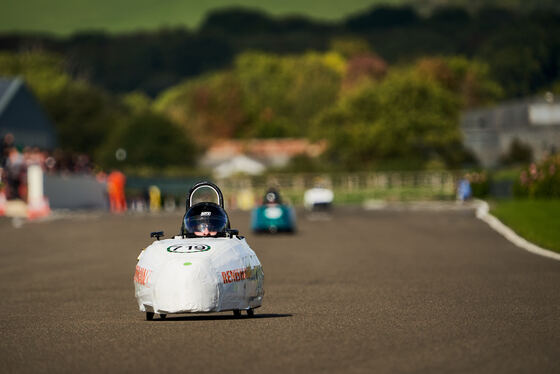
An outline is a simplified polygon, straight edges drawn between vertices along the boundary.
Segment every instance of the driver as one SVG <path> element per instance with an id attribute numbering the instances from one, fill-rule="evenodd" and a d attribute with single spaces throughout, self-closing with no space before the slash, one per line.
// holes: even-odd
<path id="1" fill-rule="evenodd" d="M 217 204 L 210 202 L 202 202 L 192 206 L 185 215 L 183 222 L 185 232 L 189 236 L 214 237 L 223 235 L 226 231 L 228 220 L 227 215 L 223 209 Z"/>
<path id="2" fill-rule="evenodd" d="M 282 204 L 281 198 L 279 193 L 274 188 L 270 188 L 267 192 L 264 198 L 263 204 Z"/>

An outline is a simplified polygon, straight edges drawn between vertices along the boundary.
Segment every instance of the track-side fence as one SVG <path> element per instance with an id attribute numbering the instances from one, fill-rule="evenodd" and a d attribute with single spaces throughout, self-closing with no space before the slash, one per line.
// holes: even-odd
<path id="1" fill-rule="evenodd" d="M 230 196 L 229 202 L 233 206 L 239 205 L 239 200 L 260 200 L 268 188 L 275 187 L 293 204 L 298 205 L 302 204 L 304 191 L 317 185 L 333 189 L 335 196 L 335 203 L 359 203 L 368 200 L 446 200 L 455 198 L 456 182 L 458 173 L 446 171 L 437 172 L 387 172 L 332 174 L 279 174 L 263 176 L 243 177 L 233 177 L 216 181 L 226 196 Z"/>

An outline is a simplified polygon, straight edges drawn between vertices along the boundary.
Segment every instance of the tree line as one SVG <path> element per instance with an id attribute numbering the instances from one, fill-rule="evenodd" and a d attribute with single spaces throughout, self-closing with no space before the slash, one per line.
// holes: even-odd
<path id="1" fill-rule="evenodd" d="M 482 60 L 488 64 L 494 77 L 504 89 L 505 97 L 520 97 L 550 88 L 551 82 L 557 82 L 560 74 L 560 14 L 555 10 L 537 10 L 525 12 L 493 7 L 482 7 L 471 13 L 462 7 L 449 5 L 436 8 L 427 16 L 422 16 L 412 7 L 380 6 L 348 17 L 337 22 L 322 22 L 301 16 L 273 17 L 261 11 L 242 8 L 219 9 L 210 13 L 198 29 L 173 28 L 113 35 L 94 31 L 77 33 L 65 39 L 46 35 L 12 34 L 0 34 L 0 51 L 19 51 L 37 48 L 63 55 L 68 63 L 67 69 L 72 75 L 84 77 L 114 93 L 141 91 L 153 97 L 182 80 L 215 70 L 231 67 L 237 55 L 249 50 L 256 50 L 278 54 L 299 54 L 311 50 L 322 52 L 329 50 L 333 39 L 349 37 L 364 39 L 378 55 L 390 64 L 397 64 L 428 55 L 459 55 Z"/>
<path id="2" fill-rule="evenodd" d="M 420 17 L 412 8 L 383 8 L 352 16 L 340 24 L 318 23 L 296 17 L 276 19 L 259 12 L 238 9 L 213 12 L 196 33 L 180 30 L 161 30 L 157 32 L 114 36 L 98 34 L 80 34 L 68 39 L 4 36 L 13 51 L 0 53 L 0 75 L 23 75 L 55 123 L 63 150 L 89 153 L 102 167 L 146 167 L 152 169 L 194 167 L 198 155 L 217 138 L 305 137 L 311 140 L 327 139 L 329 147 L 321 159 L 297 158 L 287 168 L 294 171 L 449 168 L 475 164 L 476 160 L 462 145 L 458 119 L 462 110 L 544 90 L 559 91 L 560 33 L 557 14 L 519 14 L 497 9 L 483 9 L 473 15 L 459 8 L 440 8 L 427 18 Z M 119 147 L 127 150 L 127 160 L 116 161 L 115 152 Z M 159 82 L 152 91 L 143 86 L 146 81 Z M 221 43 L 218 49 L 212 40 Z"/>
<path id="3" fill-rule="evenodd" d="M 164 91 L 154 99 L 140 92 L 117 95 L 109 93 L 84 80 L 72 78 L 64 69 L 64 59 L 60 56 L 36 52 L 13 54 L 0 54 L 0 75 L 23 75 L 56 124 L 60 142 L 64 150 L 89 153 L 103 167 L 143 165 L 154 168 L 194 165 L 197 154 L 217 139 L 230 138 L 303 137 L 313 140 L 327 139 L 329 146 L 322 160 L 297 159 L 291 167 L 309 170 L 341 168 L 345 170 L 376 168 L 392 160 L 397 167 L 424 168 L 431 164 L 441 167 L 457 167 L 472 160 L 467 151 L 462 148 L 459 127 L 460 110 L 473 105 L 484 105 L 494 102 L 503 96 L 503 90 L 490 76 L 488 66 L 482 62 L 461 57 L 424 57 L 407 64 L 391 66 L 369 49 L 363 40 L 346 39 L 335 42 L 332 49 L 324 53 L 314 52 L 287 56 L 261 52 L 245 52 L 236 57 L 233 67 L 186 80 Z M 128 156 L 125 162 L 115 160 L 115 151 L 120 148 L 127 150 Z"/>

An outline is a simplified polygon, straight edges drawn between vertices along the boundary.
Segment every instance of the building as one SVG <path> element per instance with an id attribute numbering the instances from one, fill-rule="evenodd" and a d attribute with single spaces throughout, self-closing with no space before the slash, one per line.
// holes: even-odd
<path id="1" fill-rule="evenodd" d="M 53 149 L 57 145 L 55 129 L 48 117 L 24 82 L 21 78 L 5 78 L 0 77 L 0 137 L 2 138 L 9 133 L 14 134 L 16 145 L 29 146 L 35 146 L 45 149 Z"/>
<path id="2" fill-rule="evenodd" d="M 215 166 L 213 170 L 214 174 L 217 178 L 227 178 L 237 174 L 258 175 L 262 174 L 266 168 L 263 164 L 258 161 L 248 157 L 242 154 L 232 157 L 231 159 L 225 160 L 221 163 Z"/>
<path id="3" fill-rule="evenodd" d="M 207 151 L 201 161 L 201 166 L 212 169 L 217 173 L 221 174 L 220 170 L 235 165 L 242 170 L 245 166 L 252 165 L 247 169 L 247 174 L 260 174 L 268 167 L 281 167 L 287 165 L 292 158 L 299 155 L 306 155 L 310 157 L 315 157 L 321 154 L 326 148 L 326 142 L 311 143 L 306 139 L 279 138 L 277 139 L 251 139 L 247 140 L 227 139 L 220 140 L 214 143 Z"/>
<path id="4" fill-rule="evenodd" d="M 484 167 L 494 167 L 498 165 L 502 156 L 508 153 L 512 142 L 516 139 L 522 143 L 531 147 L 534 159 L 539 160 L 548 154 L 560 151 L 560 102 L 555 102 L 552 94 L 548 93 L 544 99 L 529 99 L 506 103 L 495 107 L 489 108 L 470 110 L 464 113 L 461 120 L 461 129 L 463 133 L 465 146 L 472 151 Z"/>

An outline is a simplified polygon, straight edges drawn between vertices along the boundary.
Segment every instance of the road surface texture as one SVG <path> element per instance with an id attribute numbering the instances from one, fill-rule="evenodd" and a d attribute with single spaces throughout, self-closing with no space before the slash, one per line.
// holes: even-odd
<path id="1" fill-rule="evenodd" d="M 299 231 L 296 235 L 256 236 L 248 232 L 249 213 L 231 213 L 232 226 L 240 229 L 261 260 L 265 274 L 265 299 L 255 318 L 234 319 L 231 313 L 171 315 L 165 320 L 146 321 L 143 313 L 139 312 L 134 296 L 133 277 L 137 255 L 150 241 L 149 232 L 161 229 L 168 235 L 178 233 L 181 213 L 152 215 L 76 215 L 17 227 L 7 218 L 0 220 L 1 256 L 0 372 L 101 373 L 105 372 L 212 373 L 545 373 L 560 373 L 560 263 L 519 250 L 474 217 L 474 211 L 368 211 L 340 207 L 329 216 L 298 216 Z"/>

